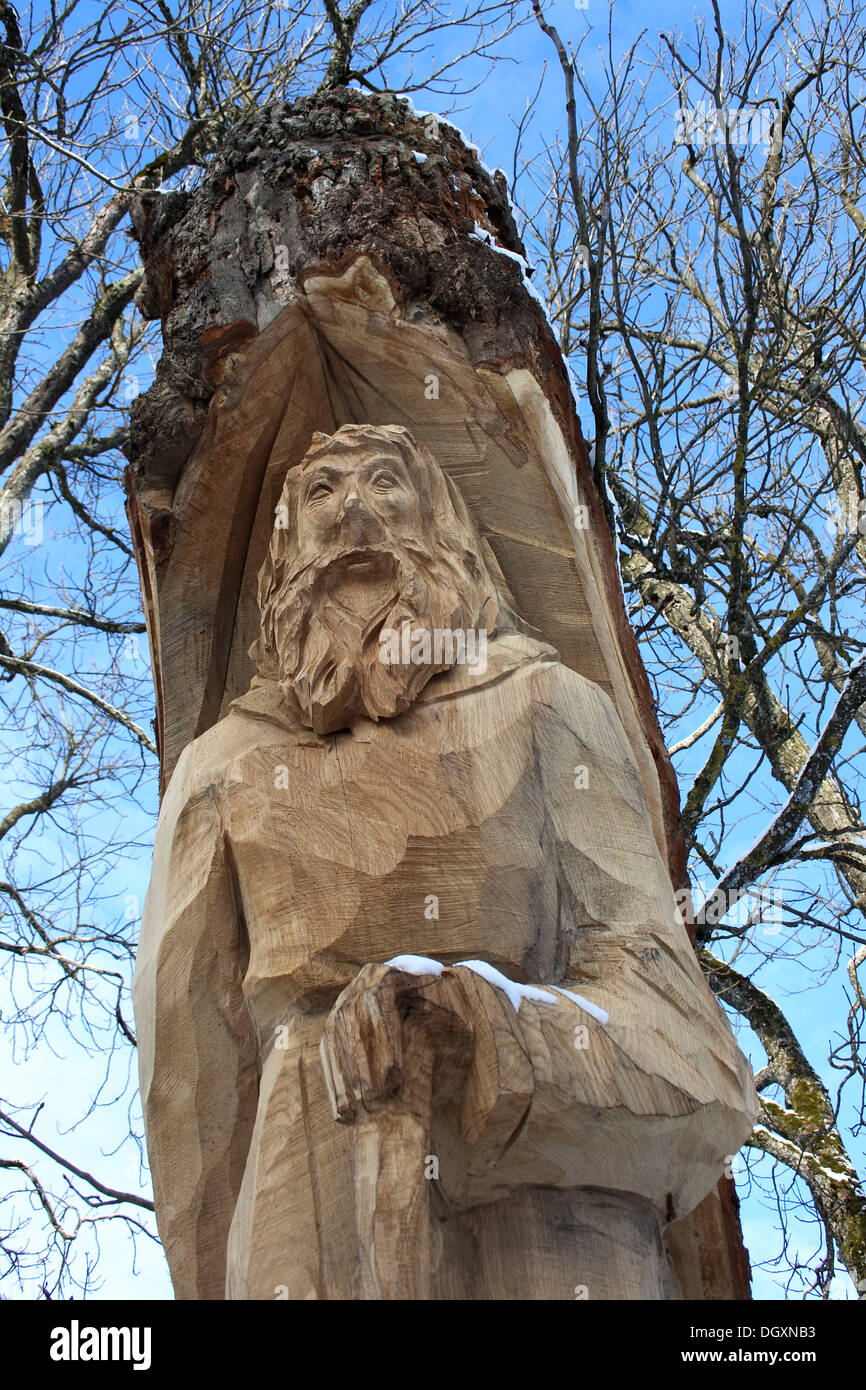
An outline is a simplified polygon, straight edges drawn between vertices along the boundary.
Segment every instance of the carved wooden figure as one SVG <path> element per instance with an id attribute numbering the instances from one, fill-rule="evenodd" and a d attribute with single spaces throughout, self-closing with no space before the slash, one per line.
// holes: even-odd
<path id="1" fill-rule="evenodd" d="M 261 630 L 252 650 L 258 674 L 218 721 L 183 748 L 162 803 L 135 982 L 142 1088 L 159 1226 L 178 1298 L 494 1299 L 664 1298 L 681 1296 L 663 1231 L 698 1206 L 749 1133 L 756 1112 L 752 1076 L 701 974 L 679 916 L 636 756 L 613 702 L 599 685 L 568 667 L 515 612 L 491 548 L 481 539 L 455 483 L 403 425 L 350 424 L 314 438 L 302 461 L 288 472 L 258 584 Z"/>

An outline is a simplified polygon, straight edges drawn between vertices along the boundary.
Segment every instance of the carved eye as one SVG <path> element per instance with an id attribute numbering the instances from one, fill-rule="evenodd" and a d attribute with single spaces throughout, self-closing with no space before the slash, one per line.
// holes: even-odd
<path id="1" fill-rule="evenodd" d="M 396 481 L 392 475 L 387 473 L 382 472 L 377 474 L 373 480 L 373 487 L 378 491 L 384 491 L 389 490 L 396 485 Z"/>
<path id="2" fill-rule="evenodd" d="M 332 487 L 326 482 L 322 480 L 313 485 L 307 495 L 306 500 L 308 504 L 320 502 L 332 494 Z"/>

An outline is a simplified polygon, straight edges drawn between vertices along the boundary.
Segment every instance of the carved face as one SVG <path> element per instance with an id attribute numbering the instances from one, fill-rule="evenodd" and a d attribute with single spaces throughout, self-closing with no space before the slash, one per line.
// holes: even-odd
<path id="1" fill-rule="evenodd" d="M 406 542 L 422 534 L 421 501 L 398 450 L 384 441 L 381 448 L 364 448 L 327 455 L 304 470 L 297 519 L 299 557 L 314 556 L 333 544 L 361 548 L 383 542 L 387 536 L 398 542 Z"/>
<path id="2" fill-rule="evenodd" d="M 347 727 L 360 715 L 379 720 L 404 711 L 431 677 L 453 665 L 458 645 L 429 642 L 430 660 L 407 659 L 383 661 L 382 633 L 400 632 L 408 622 L 410 635 L 486 631 L 494 626 L 499 599 L 482 557 L 481 544 L 460 497 L 430 454 L 402 427 L 344 426 L 333 436 L 314 435 L 308 455 L 286 480 L 268 557 L 258 579 L 263 636 L 254 655 L 264 669 L 275 666 L 283 695 L 298 703 L 303 721 L 322 734 Z"/>

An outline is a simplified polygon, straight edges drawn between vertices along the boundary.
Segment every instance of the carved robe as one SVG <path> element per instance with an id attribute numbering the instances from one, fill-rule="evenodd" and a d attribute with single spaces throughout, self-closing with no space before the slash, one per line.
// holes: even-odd
<path id="1" fill-rule="evenodd" d="M 459 667 L 432 679 L 406 714 L 322 738 L 301 725 L 271 680 L 257 680 L 223 720 L 184 749 L 161 808 L 134 988 L 143 1099 L 161 1235 L 178 1298 L 353 1299 L 360 1296 L 351 1170 L 352 1128 L 334 1122 L 317 1049 L 329 1008 L 363 965 L 410 953 L 449 962 L 480 959 L 518 982 L 562 985 L 591 1005 L 523 999 L 520 1016 L 529 1030 L 553 1020 L 568 1087 L 547 1090 L 541 1074 L 524 1123 L 494 1168 L 468 1183 L 446 1172 L 430 1181 L 432 1297 L 570 1299 L 582 1283 L 583 1244 L 604 1241 L 621 1247 L 610 1263 L 610 1288 L 592 1289 L 591 1297 L 678 1297 L 660 1235 L 666 1221 L 685 1215 L 704 1197 L 750 1131 L 756 1107 L 751 1075 L 689 946 L 653 833 L 635 759 L 612 703 L 598 687 L 559 663 L 552 650 L 520 634 L 492 639 L 484 676 Z"/>

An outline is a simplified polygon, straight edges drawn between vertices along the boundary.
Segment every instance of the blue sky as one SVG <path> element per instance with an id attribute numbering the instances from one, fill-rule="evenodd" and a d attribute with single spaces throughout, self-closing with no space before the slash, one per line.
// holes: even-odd
<path id="1" fill-rule="evenodd" d="M 131 1190 L 146 1190 L 136 1146 L 128 1140 L 126 1106 L 116 1100 L 127 1084 L 126 1060 L 118 1058 L 111 1066 L 102 1104 L 83 1125 L 70 1129 L 80 1116 L 81 1100 L 103 1082 L 106 1064 L 97 1051 L 89 1058 L 69 1041 L 58 1024 L 25 1057 L 17 1040 L 0 1034 L 0 1064 L 20 1066 L 26 1079 L 22 1094 L 30 1100 L 49 1095 L 58 1131 L 43 1136 L 82 1165 Z M 506 46 L 504 58 L 479 90 L 453 103 L 436 96 L 412 95 L 417 107 L 442 113 L 456 106 L 451 119 L 480 147 L 485 164 L 511 171 L 513 120 L 521 116 L 527 97 L 534 93 L 545 63 L 548 69 L 538 113 L 546 133 L 565 125 L 561 74 L 549 42 L 534 23 L 524 26 Z M 819 987 L 795 958 L 772 971 L 772 994 L 788 1014 L 814 1065 L 821 1067 L 831 1033 L 838 1026 L 840 963 Z M 131 1268 L 129 1238 L 109 1223 L 102 1236 L 102 1290 L 95 1297 L 140 1299 L 172 1296 L 161 1250 L 149 1241 L 139 1240 L 135 1270 Z M 152 781 L 139 810 L 131 806 L 122 833 L 136 835 L 141 848 L 113 870 L 97 910 L 115 918 L 129 897 L 142 902 L 149 872 L 149 848 L 155 812 L 155 787 Z M 703 6 L 665 3 L 652 9 L 620 0 L 613 7 L 613 51 L 623 52 L 645 29 L 653 46 L 658 28 L 691 27 L 694 14 L 708 12 Z M 584 8 L 559 0 L 545 10 L 565 38 L 577 39 L 588 27 L 591 32 L 581 54 L 585 66 L 591 67 L 599 47 L 606 45 L 608 7 L 593 0 Z M 743 1194 L 742 1228 L 755 1260 L 770 1258 L 778 1250 L 779 1236 L 771 1214 L 756 1196 Z M 50 601 L 66 541 L 52 534 L 49 523 L 45 553 L 54 557 L 43 573 L 41 599 Z M 677 761 L 684 793 L 706 752 L 706 740 Z M 758 1271 L 753 1285 L 756 1298 L 781 1298 L 784 1286 L 771 1272 Z M 725 863 L 752 841 L 757 828 L 742 825 L 725 844 Z M 757 1068 L 763 1061 L 762 1052 L 746 1029 L 740 1040 Z M 727 2 L 722 5 L 723 19 L 738 28 L 741 6 Z M 812 1247 L 812 1234 L 794 1223 L 794 1240 L 802 1240 L 804 1256 Z M 837 1277 L 833 1297 L 851 1297 L 851 1287 L 846 1275 Z M 119 486 L 114 523 L 125 529 Z M 586 437 L 592 434 L 589 413 L 579 404 Z M 13 775 L 7 775 L 11 795 L 16 791 Z M 143 388 L 147 379 L 139 374 L 136 385 Z M 571 363 L 579 378 L 582 363 Z"/>

